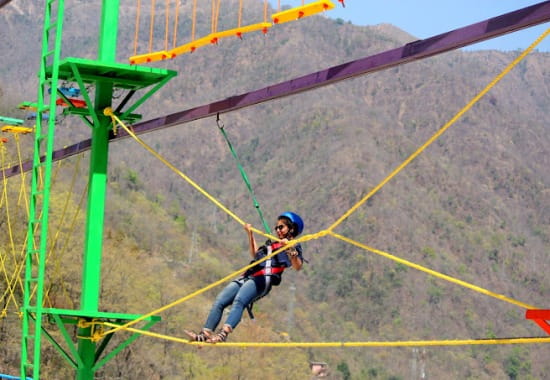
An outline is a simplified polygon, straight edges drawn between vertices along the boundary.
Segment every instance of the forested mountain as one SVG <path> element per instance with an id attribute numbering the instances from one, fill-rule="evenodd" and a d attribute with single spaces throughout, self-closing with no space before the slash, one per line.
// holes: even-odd
<path id="1" fill-rule="evenodd" d="M 533 52 L 437 140 L 335 229 L 337 233 L 372 248 L 543 310 L 549 307 L 550 187 L 550 53 Z M 280 211 L 294 210 L 303 216 L 309 234 L 329 227 L 392 172 L 459 111 L 520 53 L 516 51 L 455 51 L 219 116 L 244 166 L 266 218 L 272 224 Z M 303 244 L 307 263 L 303 271 L 286 273 L 284 283 L 256 305 L 256 322 L 245 318 L 230 340 L 253 342 L 318 342 L 442 340 L 545 336 L 544 330 L 525 318 L 525 309 L 449 282 L 327 235 Z M 246 236 L 243 228 L 132 140 L 111 143 L 102 281 L 102 310 L 127 313 L 147 313 L 203 287 L 244 266 L 248 261 Z M 98 372 L 98 378 L 113 379 L 311 378 L 309 361 L 327 362 L 333 379 L 415 379 L 419 378 L 494 379 L 544 379 L 550 369 L 548 344 L 386 348 L 199 348 L 143 336 Z M 393 48 L 416 39 L 389 24 L 363 27 L 318 16 L 274 27 L 265 36 L 260 33 L 202 48 L 193 53 L 149 66 L 178 70 L 177 76 L 138 110 L 145 120 L 219 100 Z M 152 147 L 241 218 L 262 230 L 257 213 L 229 150 L 213 118 L 189 123 L 141 136 Z M 52 202 L 52 221 L 63 220 L 56 257 L 49 266 L 49 299 L 57 307 L 79 307 L 84 212 L 80 197 L 85 189 L 88 154 L 63 161 L 56 173 Z M 28 0 L 18 0 L 1 9 L 0 115 L 25 118 L 16 105 L 36 98 L 43 6 Z M 63 56 L 95 58 L 100 2 L 67 1 Z M 153 331 L 182 338 L 184 328 L 199 328 L 219 287 L 165 312 Z M 0 323 L 0 373 L 17 373 L 19 357 L 19 320 L 12 308 Z M 119 24 L 119 60 L 124 63 L 133 50 L 135 3 L 122 0 Z M 21 202 L 9 204 L 13 216 L 8 222 L 5 201 L 0 217 L 2 247 L 11 245 L 5 226 L 16 222 L 14 241 L 23 242 L 27 217 Z M 89 129 L 75 117 L 65 117 L 56 127 L 58 148 L 89 137 Z M 74 372 L 45 341 L 43 373 L 45 379 L 70 378 Z M 235 21 L 237 0 L 226 2 L 235 6 L 223 14 L 219 28 L 230 27 Z M 180 25 L 190 25 L 191 1 L 182 1 Z M 10 200 L 20 195 L 20 178 L 10 178 Z M 24 160 L 31 157 L 32 142 L 27 135 L 21 139 Z M 210 27 L 207 10 L 203 18 L 197 18 L 198 34 Z M 14 144 L 7 143 L 7 163 L 17 161 Z M 249 11 L 261 18 L 263 2 L 252 2 Z M 142 25 L 140 46 L 147 46 L 147 24 Z M 3 294 L 7 281 L 0 275 L 0 290 Z M 163 26 L 154 31 L 161 38 Z"/>

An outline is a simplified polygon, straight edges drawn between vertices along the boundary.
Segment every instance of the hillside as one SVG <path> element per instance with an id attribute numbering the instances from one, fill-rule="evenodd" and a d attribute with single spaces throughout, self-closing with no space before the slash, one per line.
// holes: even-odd
<path id="1" fill-rule="evenodd" d="M 533 53 L 441 137 L 334 231 L 358 242 L 494 292 L 542 308 L 548 308 L 550 227 L 550 143 L 548 105 L 550 98 L 550 53 Z M 518 53 L 457 51 L 220 116 L 239 155 L 266 217 L 271 224 L 281 210 L 292 209 L 304 216 L 307 234 L 327 228 L 389 174 L 491 81 Z M 524 318 L 524 309 L 452 284 L 328 236 L 303 244 L 308 263 L 302 272 L 285 274 L 285 283 L 257 305 L 257 322 L 245 318 L 231 339 L 235 341 L 395 341 L 544 336 L 542 329 Z M 205 286 L 247 263 L 245 234 L 239 226 L 131 140 L 111 144 L 102 309 L 132 313 L 148 312 Z M 550 370 L 547 345 L 429 347 L 425 348 L 197 349 L 144 336 L 105 367 L 100 375 L 106 378 L 217 378 L 310 378 L 308 361 L 327 361 L 333 379 L 420 379 L 420 367 L 432 378 L 511 379 L 542 379 Z M 416 39 L 390 25 L 360 27 L 319 16 L 272 29 L 267 35 L 252 35 L 241 41 L 227 41 L 159 65 L 177 70 L 179 75 L 140 109 L 146 120 L 221 99 L 403 45 Z M 238 215 L 260 228 L 258 218 L 238 171 L 213 119 L 190 123 L 142 136 L 149 144 Z M 8 27 L 0 35 L 1 51 L 18 51 L 17 55 L 3 55 L 0 71 L 0 114 L 24 118 L 15 105 L 35 97 L 42 10 L 32 1 L 20 0 L 0 10 L 0 21 Z M 67 4 L 64 53 L 68 56 L 94 57 L 98 6 L 86 0 Z M 51 282 L 57 284 L 60 303 L 78 304 L 82 215 L 63 259 L 64 267 L 51 273 Z M 166 312 L 156 331 L 181 337 L 183 328 L 194 328 L 204 318 L 217 289 Z M 9 316 L 1 326 L 2 339 L 0 371 L 15 373 L 18 363 L 17 317 Z M 123 62 L 132 49 L 134 11 L 130 2 L 122 1 L 118 54 Z M 89 130 L 76 119 L 65 118 L 57 129 L 58 147 L 89 137 Z M 73 158 L 63 165 L 56 184 L 55 213 L 58 218 L 77 159 Z M 67 377 L 71 372 L 49 346 L 44 356 L 52 361 L 44 367 L 44 378 Z M 80 174 L 68 209 L 76 211 L 86 178 Z M 86 171 L 87 154 L 79 165 L 82 174 Z M 23 210 L 19 208 L 18 222 L 25 226 Z M 24 41 L 27 35 L 37 36 L 30 45 Z M 28 158 L 32 144 L 23 140 Z M 8 236 L 1 234 L 3 246 L 7 246 Z M 259 1 L 253 11 L 262 12 Z"/>

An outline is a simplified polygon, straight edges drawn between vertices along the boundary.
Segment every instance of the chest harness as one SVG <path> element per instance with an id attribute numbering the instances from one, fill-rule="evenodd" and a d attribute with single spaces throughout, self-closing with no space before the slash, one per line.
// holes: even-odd
<path id="1" fill-rule="evenodd" d="M 265 286 L 263 292 L 253 299 L 246 307 L 249 316 L 253 321 L 254 317 L 253 312 L 252 313 L 253 304 L 260 299 L 265 296 L 270 292 L 272 285 L 271 280 L 271 276 L 283 273 L 286 267 L 282 266 L 273 266 L 273 258 L 270 258 L 264 261 L 265 265 L 263 268 L 252 273 L 247 273 L 248 271 L 243 274 L 244 277 L 236 281 L 241 285 L 246 281 L 251 279 L 254 277 L 264 276 L 265 280 Z M 277 250 L 283 246 L 283 244 L 279 242 L 275 242 L 266 246 L 266 257 L 272 254 L 273 250 Z"/>

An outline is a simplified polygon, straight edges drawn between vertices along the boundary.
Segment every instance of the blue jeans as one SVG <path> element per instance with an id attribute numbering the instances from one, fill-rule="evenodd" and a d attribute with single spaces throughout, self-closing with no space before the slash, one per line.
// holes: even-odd
<path id="1" fill-rule="evenodd" d="M 238 325 L 241 320 L 243 312 L 247 305 L 259 295 L 254 280 L 246 280 L 241 287 L 237 282 L 233 281 L 226 286 L 219 294 L 213 304 L 205 324 L 204 328 L 214 331 L 218 325 L 222 317 L 223 311 L 227 306 L 232 305 L 231 309 L 225 324 L 229 324 L 233 330 Z"/>

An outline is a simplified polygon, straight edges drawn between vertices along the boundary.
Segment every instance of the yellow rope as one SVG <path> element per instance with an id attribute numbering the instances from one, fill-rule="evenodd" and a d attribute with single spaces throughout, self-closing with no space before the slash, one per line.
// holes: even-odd
<path id="1" fill-rule="evenodd" d="M 0 146 L 2 166 L 3 178 L 3 193 L 4 205 L 6 212 L 6 218 L 8 230 L 8 233 L 10 244 L 14 258 L 14 260 L 16 259 L 15 254 L 15 243 L 13 235 L 13 231 L 11 223 L 10 211 L 8 199 L 8 180 L 6 176 L 4 163 L 5 161 L 5 157 L 6 149 L 3 142 L 0 141 Z"/>
<path id="2" fill-rule="evenodd" d="M 363 249 L 377 254 L 399 263 L 426 273 L 449 282 L 454 283 L 482 294 L 484 294 L 492 297 L 521 307 L 527 309 L 537 309 L 536 307 L 513 299 L 507 297 L 501 294 L 498 294 L 466 282 L 438 272 L 395 256 L 383 251 L 370 247 L 338 234 L 331 232 L 329 233 L 336 238 Z"/>
<path id="3" fill-rule="evenodd" d="M 369 251 L 373 252 L 400 263 L 424 272 L 439 278 L 459 285 L 475 291 L 515 305 L 527 309 L 536 309 L 536 307 L 487 290 L 482 288 L 440 273 L 376 249 L 362 244 L 338 234 L 327 231 L 320 231 L 319 233 L 306 235 L 291 242 L 292 245 L 319 238 L 328 234 L 348 243 Z M 112 330 L 106 331 L 104 335 L 110 334 L 120 329 L 125 329 L 130 326 L 151 316 L 159 314 L 167 310 L 201 294 L 223 283 L 236 277 L 248 269 L 266 260 L 279 253 L 289 247 L 284 247 L 275 251 L 262 259 L 244 267 L 209 285 L 177 300 L 169 304 L 155 310 L 123 325 L 119 326 Z"/>
<path id="4" fill-rule="evenodd" d="M 165 165 L 177 174 L 187 182 L 194 188 L 241 225 L 244 226 L 245 222 L 215 198 L 212 196 L 189 177 L 182 172 L 148 145 L 141 139 L 113 113 L 112 108 L 106 108 L 103 113 L 111 118 L 115 121 L 137 142 L 154 156 Z M 252 228 L 253 231 L 268 238 L 277 239 L 270 235 L 266 234 L 262 231 L 254 228 Z"/>
<path id="5" fill-rule="evenodd" d="M 464 114 L 478 101 L 522 60 L 550 33 L 550 27 L 540 36 L 523 52 L 498 75 L 462 109 L 453 117 L 439 130 L 401 164 L 382 181 L 368 193 L 365 197 L 358 202 L 345 213 L 332 225 L 328 229 L 331 231 L 340 224 L 370 198 L 421 153 L 438 138 Z"/>
<path id="6" fill-rule="evenodd" d="M 9 249 L 12 254 L 14 266 L 17 262 L 17 261 L 15 244 L 9 208 L 8 193 L 8 182 L 5 171 L 5 157 L 6 149 L 3 142 L 0 139 L 0 148 L 1 162 L 3 177 L 3 187 L 2 196 L 3 202 L 2 202 L 6 212 L 6 222 L 8 231 L 9 243 L 10 244 Z M 6 268 L 8 254 L 4 259 L 4 256 L 0 254 L 0 265 L 8 286 L 7 287 L 2 296 L 1 301 L 8 295 L 8 301 L 5 303 L 4 308 L 6 310 L 10 302 L 11 299 L 18 310 L 19 306 L 15 296 L 13 287 L 9 286 L 11 282 L 8 272 L 8 268 Z"/>
<path id="7" fill-rule="evenodd" d="M 214 33 L 215 29 L 215 14 L 216 0 L 212 0 L 211 7 L 211 33 Z"/>
<path id="8" fill-rule="evenodd" d="M 111 117 L 113 121 L 117 123 L 137 142 L 173 171 L 179 175 L 199 192 L 242 225 L 246 224 L 241 219 L 182 172 L 158 153 L 142 140 L 115 115 L 111 108 L 105 108 L 104 114 Z M 286 249 L 302 241 L 309 240 L 317 235 L 306 235 L 299 239 L 293 240 L 285 247 L 282 247 L 271 254 L 234 272 L 223 278 L 187 296 L 181 298 L 165 306 L 151 312 L 143 316 L 124 325 L 126 327 L 136 323 L 146 318 L 164 311 L 190 299 L 203 293 L 210 289 L 215 287 L 239 275 L 248 269 L 272 257 Z M 255 232 L 265 237 L 275 240 L 279 239 L 255 228 L 250 228 Z M 105 332 L 105 335 L 114 332 L 113 330 Z M 319 236 L 324 236 L 324 234 L 319 234 Z"/>
<path id="9" fill-rule="evenodd" d="M 165 0 L 165 32 L 164 49 L 167 50 L 168 50 L 169 27 L 169 4 L 169 0 Z M 177 1 L 179 0 L 175 0 Z"/>
<path id="10" fill-rule="evenodd" d="M 532 45 L 521 54 L 494 79 L 461 110 L 426 142 L 362 199 L 353 206 L 341 217 L 332 225 L 327 230 L 319 232 L 317 235 L 308 235 L 296 240 L 294 244 L 301 241 L 305 241 L 320 237 L 329 234 L 340 239 L 361 247 L 367 250 L 367 246 L 363 246 L 359 243 L 340 235 L 335 234 L 331 231 L 340 224 L 397 174 L 424 150 L 439 137 L 479 100 L 534 48 L 550 31 L 550 28 L 538 38 Z M 167 161 L 140 139 L 115 116 L 111 109 L 105 109 L 104 113 L 113 118 L 113 122 L 116 120 L 131 136 L 162 162 L 178 174 L 205 196 L 241 224 L 244 225 L 244 222 L 214 198 Z M 489 291 L 420 266 L 401 259 L 402 262 L 425 272 L 454 283 L 467 287 L 471 289 L 523 307 L 532 308 L 528 305 Z M 163 311 L 183 302 L 232 278 L 243 272 L 239 271 L 228 276 L 186 297 L 181 298 L 173 303 L 161 308 L 123 326 L 128 326 L 147 317 Z M 368 249 L 379 254 L 383 252 L 372 249 Z M 255 230 L 254 231 L 264 235 L 261 231 Z M 392 256 L 394 260 L 399 258 Z"/>
<path id="11" fill-rule="evenodd" d="M 26 174 L 24 170 L 21 170 L 20 175 L 21 179 L 21 183 L 20 192 L 18 200 L 18 204 L 21 204 L 22 197 L 25 205 L 27 218 L 29 214 L 29 203 L 26 189 L 27 189 L 25 181 L 26 181 Z M 16 147 L 18 159 L 19 167 L 23 169 L 23 163 L 21 153 L 21 149 L 19 137 L 19 134 L 13 134 L 16 142 Z"/>
<path id="12" fill-rule="evenodd" d="M 115 332 L 120 329 L 124 329 L 141 321 L 154 315 L 160 314 L 160 313 L 189 300 L 219 285 L 235 278 L 247 270 L 287 249 L 289 246 L 297 244 L 297 241 L 291 241 L 288 246 L 279 248 L 263 258 L 248 265 L 228 275 L 223 278 L 200 289 L 171 303 L 143 315 L 138 318 L 123 325 L 118 326 L 111 330 L 104 332 L 103 335 L 107 335 Z"/>
<path id="13" fill-rule="evenodd" d="M 243 0 L 239 0 L 238 18 L 238 28 L 240 28 L 242 23 L 242 18 L 243 4 Z"/>
<path id="14" fill-rule="evenodd" d="M 54 265 L 55 269 L 53 277 L 61 278 L 61 260 L 68 247 L 68 243 L 72 237 L 72 233 L 75 229 L 77 217 L 80 212 L 80 206 L 76 209 L 70 225 L 66 234 L 67 237 L 64 241 L 62 248 L 58 248 L 58 242 L 67 214 L 71 198 L 69 194 L 72 194 L 78 177 L 80 173 L 80 163 L 83 155 L 78 155 L 75 165 L 75 167 L 65 200 L 61 215 L 59 219 L 57 229 L 50 245 L 46 260 L 46 265 L 53 259 L 54 255 L 56 259 Z M 44 294 L 48 295 L 53 285 L 53 279 L 52 281 Z M 64 281 L 61 281 L 61 285 L 64 291 L 66 287 Z M 79 205 L 82 205 L 82 196 Z M 85 191 L 86 193 L 87 186 L 86 185 Z"/>
<path id="15" fill-rule="evenodd" d="M 7 180 L 3 167 L 4 179 L 4 187 L 6 202 L 7 222 L 11 244 L 11 248 L 13 255 L 14 267 L 11 278 L 6 274 L 6 288 L 0 299 L 1 303 L 8 295 L 8 300 L 4 305 L 5 310 L 9 305 L 9 300 L 12 300 L 17 311 L 20 307 L 14 294 L 16 283 L 19 283 L 22 292 L 23 290 L 23 285 L 19 276 L 24 266 L 26 239 L 24 242 L 19 255 L 20 259 L 17 258 L 15 253 L 16 249 L 11 226 L 11 214 L 8 208 L 7 191 Z M 27 218 L 29 214 L 29 209 L 28 198 L 26 188 L 26 183 L 25 172 L 21 170 L 21 184 L 17 203 L 20 205 L 23 198 Z M 16 148 L 19 166 L 23 168 L 19 135 L 15 132 L 14 137 L 16 144 Z M 1 263 L 4 270 L 5 261 Z M 4 162 L 3 157 L 1 162 Z"/>
<path id="16" fill-rule="evenodd" d="M 177 45 L 177 28 L 179 20 L 179 13 L 180 1 L 178 0 L 176 0 L 176 4 L 175 11 L 174 19 L 173 38 L 173 43 L 172 48 L 175 49 Z"/>
<path id="17" fill-rule="evenodd" d="M 185 344 L 212 347 L 245 347 L 298 348 L 329 348 L 360 347 L 407 347 L 414 346 L 418 347 L 427 346 L 454 346 L 477 345 L 493 345 L 516 344 L 550 343 L 550 337 L 529 337 L 507 338 L 481 339 L 445 340 L 429 340 L 407 341 L 378 341 L 356 342 L 228 342 L 212 344 L 201 342 L 196 342 L 185 339 L 134 328 L 126 327 L 122 329 L 132 332 L 147 336 Z M 119 328 L 123 326 L 121 326 L 108 322 L 99 322 L 106 327 Z"/>
<path id="18" fill-rule="evenodd" d="M 134 37 L 133 56 L 137 55 L 137 49 L 139 33 L 140 17 L 140 7 L 141 9 L 140 2 L 142 0 L 137 0 L 137 8 L 135 26 Z"/>
<path id="19" fill-rule="evenodd" d="M 150 53 L 152 52 L 153 34 L 154 29 L 155 9 L 155 0 L 151 0 L 151 9 L 150 22 L 149 39 L 148 52 Z"/>
<path id="20" fill-rule="evenodd" d="M 359 243 L 340 235 L 333 233 L 332 230 L 340 224 L 355 211 L 432 143 L 438 138 L 480 99 L 514 67 L 523 59 L 550 33 L 550 28 L 532 44 L 510 64 L 461 110 L 425 143 L 370 192 L 327 229 L 316 234 L 307 235 L 295 240 L 292 244 L 321 237 L 329 234 L 344 241 L 438 277 L 507 302 L 526 308 L 534 308 L 529 305 L 486 290 L 429 269 Z M 183 178 L 202 194 L 242 225 L 244 225 L 243 221 L 189 178 L 161 156 L 140 139 L 113 113 L 111 108 L 106 108 L 104 113 L 122 126 L 130 136 L 167 166 Z M 247 269 L 279 253 L 283 247 L 263 259 L 249 265 L 191 294 L 140 317 L 123 325 L 112 325 L 113 329 L 102 333 L 101 335 L 106 335 L 122 329 L 129 329 L 130 326 L 151 316 L 162 312 L 202 293 L 238 275 Z M 437 341 L 440 346 L 445 342 L 461 342 L 461 344 L 475 344 L 472 342 L 500 342 L 495 344 L 502 344 L 502 340 L 485 340 L 481 341 L 469 340 L 465 341 Z M 308 343 L 319 347 L 332 344 L 339 346 L 344 346 L 353 343 Z M 390 342 L 359 342 L 354 345 L 392 344 Z M 290 343 L 279 343 L 275 345 L 286 346 Z M 265 235 L 261 231 L 254 229 L 258 234 Z M 419 342 L 410 342 L 411 345 L 419 345 Z M 401 345 L 409 344 L 408 342 L 400 342 Z M 540 338 L 546 340 L 550 341 L 550 338 Z M 268 343 L 269 346 L 275 343 Z"/>
<path id="21" fill-rule="evenodd" d="M 0 302 L 2 301 L 7 291 L 12 291 L 18 282 L 22 293 L 23 291 L 23 286 L 22 281 L 20 275 L 25 265 L 26 249 L 27 241 L 25 238 L 20 250 L 20 256 L 19 254 L 20 260 L 16 264 L 15 270 L 14 270 L 12 278 L 8 281 L 7 285 L 7 289 L 2 297 L 0 297 Z"/>
<path id="22" fill-rule="evenodd" d="M 22 281 L 20 275 L 25 264 L 25 250 L 27 242 L 25 238 L 22 246 L 20 254 L 20 260 L 15 260 L 15 268 L 10 279 L 7 278 L 7 286 L 3 294 L 0 298 L 0 302 L 5 298 L 8 293 L 10 294 L 10 299 L 13 299 L 16 309 L 20 309 L 15 298 L 13 298 L 13 294 L 18 283 L 22 293 L 23 291 L 23 286 Z M 61 160 L 56 167 L 54 173 L 52 177 L 52 182 L 54 182 L 57 175 L 62 164 Z M 33 289 L 30 297 L 32 298 L 36 289 L 37 285 L 35 285 Z M 38 224 L 35 228 L 35 232 L 38 227 Z M 42 212 L 41 210 L 39 217 L 39 219 Z"/>
<path id="23" fill-rule="evenodd" d="M 53 173 L 51 177 L 51 183 L 55 183 L 58 174 L 63 163 L 63 159 L 57 162 L 59 163 L 55 166 Z M 38 288 L 38 284 L 36 282 L 33 288 L 29 297 L 29 300 L 33 298 Z M 21 279 L 19 277 L 18 281 L 20 285 L 21 290 L 22 292 L 24 287 L 23 287 Z M 38 253 L 35 254 L 36 258 L 35 257 L 36 262 L 39 262 L 38 257 Z M 41 219 L 42 213 L 43 213 L 43 209 L 41 209 L 39 218 Z M 38 224 L 37 223 L 36 228 L 38 228 Z M 35 229 L 36 233 L 37 229 Z M 35 242 L 32 243 L 35 244 Z M 42 185 L 43 187 L 43 182 Z"/>
<path id="24" fill-rule="evenodd" d="M 194 0 L 193 2 L 192 21 L 192 26 L 191 41 L 193 41 L 195 40 L 196 22 L 196 16 L 197 0 Z"/>

